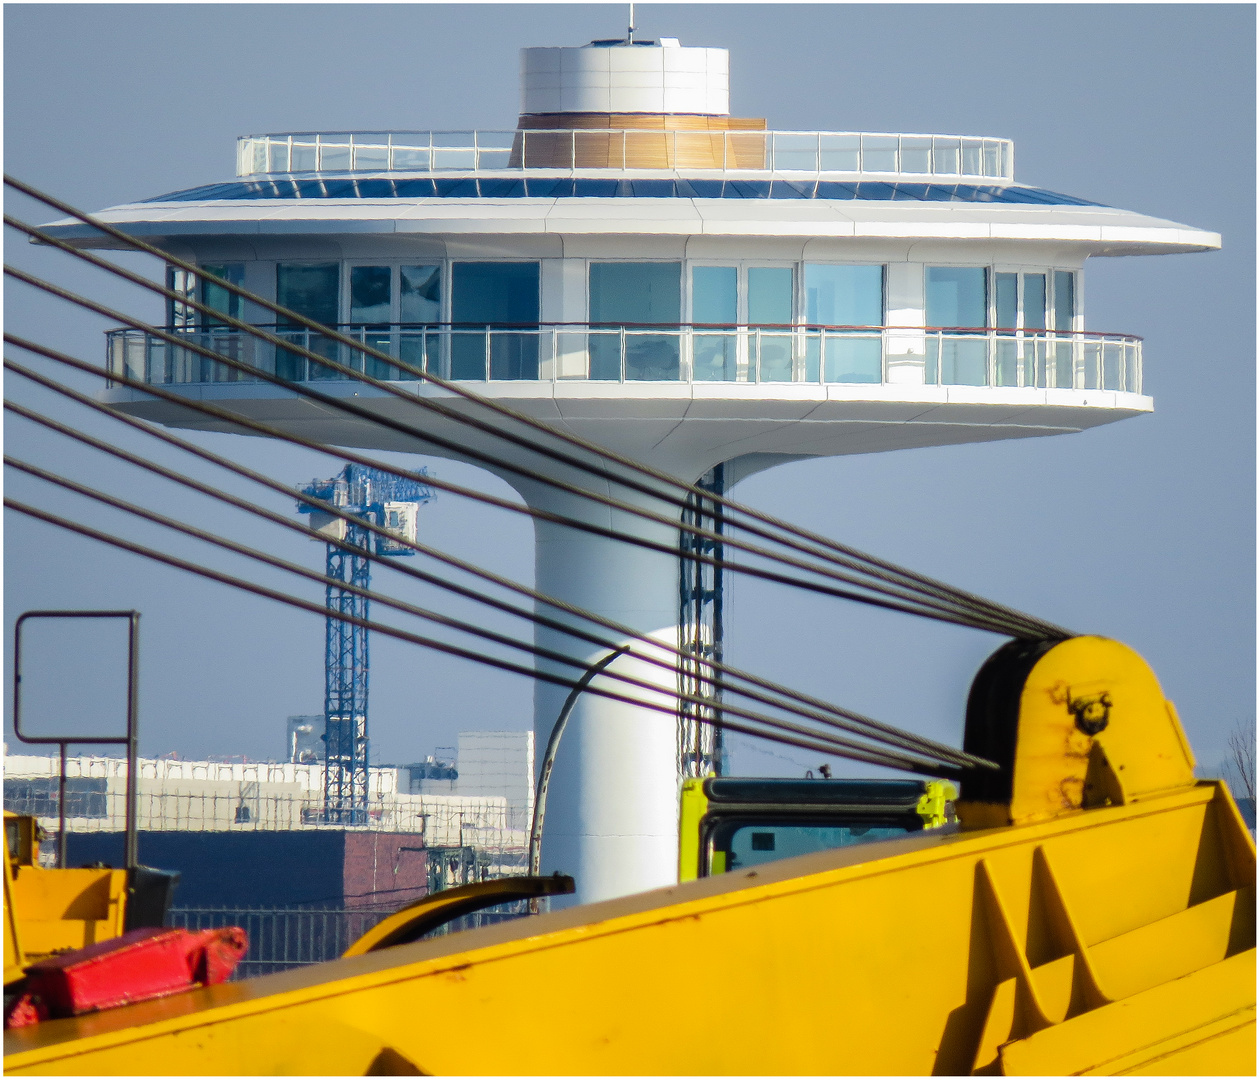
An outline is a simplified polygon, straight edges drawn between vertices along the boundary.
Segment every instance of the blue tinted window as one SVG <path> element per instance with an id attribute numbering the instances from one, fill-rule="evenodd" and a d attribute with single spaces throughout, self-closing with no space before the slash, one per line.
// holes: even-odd
<path id="1" fill-rule="evenodd" d="M 535 262 L 455 262 L 452 267 L 452 322 L 476 325 L 509 324 L 525 325 L 538 323 L 539 305 L 539 264 Z"/>
<path id="2" fill-rule="evenodd" d="M 234 318 L 241 319 L 242 298 L 225 287 L 204 279 L 200 279 L 201 291 L 200 302 L 205 305 Z M 236 286 L 242 286 L 244 281 L 244 264 L 206 264 L 201 267 L 204 272 L 223 279 Z M 211 316 L 202 315 L 202 325 L 206 327 L 222 324 Z"/>
<path id="3" fill-rule="evenodd" d="M 1023 326 L 1029 329 L 1046 329 L 1046 274 L 1023 274 L 1024 293 L 1023 302 Z"/>
<path id="4" fill-rule="evenodd" d="M 692 323 L 734 325 L 738 318 L 738 271 L 736 267 L 717 267 L 700 266 L 692 268 Z"/>
<path id="5" fill-rule="evenodd" d="M 350 270 L 350 322 L 357 325 L 389 323 L 392 317 L 391 290 L 391 268 L 387 266 L 352 266 Z"/>
<path id="6" fill-rule="evenodd" d="M 535 262 L 457 262 L 452 265 L 451 299 L 453 330 L 451 344 L 451 377 L 455 379 L 486 379 L 488 370 L 491 379 L 536 379 L 538 375 L 538 341 L 536 333 L 493 329 L 497 327 L 536 328 L 539 315 L 539 264 Z M 483 331 L 485 327 L 492 328 L 489 336 Z"/>
<path id="7" fill-rule="evenodd" d="M 681 262 L 610 262 L 591 264 L 589 270 L 589 318 L 591 323 L 632 327 L 659 325 L 673 328 L 669 333 L 654 333 L 635 330 L 624 335 L 624 348 L 621 334 L 592 334 L 589 339 L 590 375 L 591 379 L 676 380 L 680 373 L 680 344 L 678 326 L 681 320 Z"/>
<path id="8" fill-rule="evenodd" d="M 726 854 L 726 870 L 729 871 L 805 854 L 864 843 L 903 838 L 910 830 L 893 825 L 881 824 L 866 826 L 856 824 L 836 826 L 820 826 L 789 823 L 768 823 L 761 825 L 749 825 L 736 829 L 729 838 Z"/>
<path id="9" fill-rule="evenodd" d="M 441 321 L 441 276 L 440 267 L 434 265 L 400 266 L 400 321 L 405 324 L 414 323 L 431 324 Z"/>
<path id="10" fill-rule="evenodd" d="M 679 324 L 681 317 L 681 264 L 676 262 L 599 262 L 590 264 L 589 276 L 590 318 L 591 323 L 630 324 Z"/>
<path id="11" fill-rule="evenodd" d="M 1018 307 L 1018 273 L 995 273 L 995 293 L 996 327 L 1003 329 L 1013 329 L 1017 327 Z"/>
<path id="12" fill-rule="evenodd" d="M 339 281 L 339 263 L 315 264 L 291 264 L 279 263 L 277 267 L 277 282 L 276 303 L 314 321 L 334 326 L 338 321 Z"/>
<path id="13" fill-rule="evenodd" d="M 1075 275 L 1069 271 L 1054 271 L 1054 296 L 1055 330 L 1072 330 L 1075 311 Z"/>
<path id="14" fill-rule="evenodd" d="M 815 325 L 854 326 L 881 326 L 883 322 L 883 266 L 856 266 L 806 263 L 804 270 L 806 322 Z"/>
<path id="15" fill-rule="evenodd" d="M 794 294 L 793 269 L 789 267 L 752 267 L 747 270 L 748 320 L 750 326 L 775 326 L 793 323 Z"/>
<path id="16" fill-rule="evenodd" d="M 979 267 L 927 267 L 926 272 L 926 322 L 928 326 L 977 328 L 986 326 L 987 320 L 986 269 Z"/>
<path id="17" fill-rule="evenodd" d="M 276 303 L 318 323 L 334 325 L 338 322 L 339 302 L 339 264 L 281 264 L 277 265 Z M 285 378 L 300 380 L 308 378 L 339 378 L 340 373 L 300 354 L 277 349 L 276 373 Z M 281 334 L 298 345 L 332 359 L 337 355 L 336 345 L 320 335 L 301 328 L 298 324 L 277 315 L 277 321 L 281 328 L 292 328 L 292 333 Z"/>

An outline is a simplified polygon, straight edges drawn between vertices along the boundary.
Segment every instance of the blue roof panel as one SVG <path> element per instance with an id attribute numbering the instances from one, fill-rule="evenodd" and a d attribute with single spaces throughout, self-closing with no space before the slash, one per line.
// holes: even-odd
<path id="1" fill-rule="evenodd" d="M 774 179 L 636 179 L 530 176 L 500 177 L 450 177 L 382 178 L 291 177 L 221 183 L 175 192 L 144 200 L 148 203 L 241 201 L 296 199 L 555 198 L 662 198 L 751 199 L 779 198 L 854 201 L 914 201 L 1099 206 L 1096 202 L 1041 189 L 1021 186 L 860 181 L 851 182 Z"/>

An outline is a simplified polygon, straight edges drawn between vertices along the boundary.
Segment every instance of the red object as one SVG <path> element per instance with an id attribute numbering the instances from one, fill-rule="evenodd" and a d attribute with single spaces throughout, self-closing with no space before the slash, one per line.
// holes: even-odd
<path id="1" fill-rule="evenodd" d="M 25 1026 L 49 1017 L 67 1017 L 174 994 L 201 985 L 210 985 L 226 981 L 248 948 L 247 935 L 239 926 L 193 932 L 183 929 L 143 928 L 89 947 L 39 961 L 27 969 L 27 989 L 6 1017 L 6 1027 Z"/>

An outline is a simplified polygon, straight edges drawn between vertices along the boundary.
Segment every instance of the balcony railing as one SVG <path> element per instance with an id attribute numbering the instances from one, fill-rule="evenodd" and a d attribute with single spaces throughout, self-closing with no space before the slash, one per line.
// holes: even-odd
<path id="1" fill-rule="evenodd" d="M 1142 392 L 1141 338 L 1123 335 L 1075 332 L 941 328 L 798 326 L 761 327 L 697 325 L 619 327 L 572 324 L 475 327 L 448 325 L 397 325 L 341 328 L 344 334 L 411 367 L 460 381 L 651 383 L 870 384 L 1057 388 Z M 176 332 L 182 344 L 173 344 L 146 332 L 120 329 L 107 332 L 109 371 L 152 384 L 196 384 L 258 381 L 257 371 L 296 381 L 347 378 L 341 371 L 245 332 L 223 329 Z M 415 375 L 316 331 L 266 327 L 284 342 L 382 380 L 415 380 Z M 230 364 L 202 354 L 198 348 L 235 362 Z"/>
<path id="2" fill-rule="evenodd" d="M 843 132 L 742 130 L 728 131 L 655 131 L 639 129 L 503 130 L 499 131 L 272 134 L 238 138 L 237 175 L 244 176 L 314 172 L 445 172 L 545 168 L 549 170 L 662 168 L 728 172 L 759 171 L 861 174 L 1013 181 L 1014 149 L 1011 140 L 979 137 Z"/>

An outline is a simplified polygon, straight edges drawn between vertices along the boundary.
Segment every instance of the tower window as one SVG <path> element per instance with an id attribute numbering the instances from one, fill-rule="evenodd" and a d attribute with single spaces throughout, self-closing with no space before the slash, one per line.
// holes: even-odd
<path id="1" fill-rule="evenodd" d="M 451 377 L 455 379 L 486 379 L 488 370 L 491 379 L 538 379 L 538 336 L 540 266 L 538 262 L 457 262 L 452 265 L 452 300 Z"/>
<path id="2" fill-rule="evenodd" d="M 240 319 L 242 310 L 242 298 L 237 294 L 220 285 L 202 278 L 199 283 L 200 302 L 206 306 L 233 318 Z M 206 273 L 223 279 L 233 285 L 241 287 L 244 281 L 244 263 L 203 265 L 202 270 Z M 208 329 L 225 324 L 211 316 L 203 314 L 201 320 L 202 328 Z"/>
<path id="3" fill-rule="evenodd" d="M 308 264 L 279 263 L 276 268 L 277 278 L 276 303 L 313 321 L 332 326 L 338 322 L 340 268 L 338 263 Z M 315 362 L 308 363 L 304 356 L 279 350 L 276 358 L 277 374 L 290 379 L 339 377 L 336 372 Z M 336 345 L 316 332 L 309 331 L 301 325 L 278 317 L 281 336 L 291 338 L 294 343 L 331 358 L 336 356 Z"/>
<path id="4" fill-rule="evenodd" d="M 982 267 L 928 267 L 926 273 L 926 325 L 933 327 L 958 328 L 983 328 L 987 321 L 986 269 Z"/>
<path id="5" fill-rule="evenodd" d="M 833 327 L 882 327 L 884 320 L 884 267 L 879 265 L 839 265 L 806 263 L 804 270 L 806 322 L 811 325 Z M 878 383 L 883 380 L 882 366 L 883 346 L 880 334 L 847 331 L 827 332 L 822 339 L 815 338 L 808 343 L 807 378 L 814 379 L 820 363 L 824 382 Z"/>
<path id="6" fill-rule="evenodd" d="M 590 378 L 595 379 L 617 379 L 623 377 L 628 381 L 677 380 L 680 370 L 681 262 L 595 262 L 589 267 L 589 319 L 594 331 L 590 335 Z M 667 331 L 653 331 L 654 327 L 669 327 Z M 604 333 L 594 330 L 595 325 L 605 327 Z"/>
<path id="7" fill-rule="evenodd" d="M 975 333 L 987 326 L 987 270 L 983 267 L 927 267 L 925 281 L 925 319 L 927 325 L 955 332 L 927 336 L 927 381 L 953 385 L 986 385 L 988 381 L 988 350 L 986 338 Z M 1004 291 L 1003 306 L 1009 310 L 1009 295 Z M 1007 291 L 1011 283 L 1007 282 L 1002 287 Z"/>

